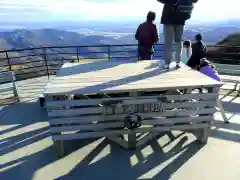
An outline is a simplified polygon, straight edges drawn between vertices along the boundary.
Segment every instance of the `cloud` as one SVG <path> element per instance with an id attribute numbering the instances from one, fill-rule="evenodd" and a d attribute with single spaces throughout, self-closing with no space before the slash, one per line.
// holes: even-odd
<path id="1" fill-rule="evenodd" d="M 155 0 L 41 0 L 37 1 L 29 0 L 0 0 L 0 18 L 4 15 L 5 16 L 14 14 L 16 16 L 28 18 L 26 14 L 40 17 L 41 15 L 44 17 L 49 16 L 57 16 L 82 19 L 98 19 L 109 18 L 107 19 L 136 17 L 140 19 L 145 17 L 148 11 L 151 10 L 156 12 L 159 20 L 161 15 L 162 5 Z M 203 20 L 201 21 L 215 20 L 233 18 L 240 18 L 240 12 L 238 9 L 238 0 L 228 0 L 228 2 L 221 0 L 200 0 L 196 5 L 193 13 L 192 20 Z"/>

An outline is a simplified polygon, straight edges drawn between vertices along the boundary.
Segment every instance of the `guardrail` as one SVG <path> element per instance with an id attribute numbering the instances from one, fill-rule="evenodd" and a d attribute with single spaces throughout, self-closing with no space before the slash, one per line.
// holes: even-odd
<path id="1" fill-rule="evenodd" d="M 14 71 L 16 75 L 16 80 L 20 80 L 37 77 L 45 75 L 54 75 L 59 70 L 63 63 L 68 62 L 78 62 L 86 60 L 95 60 L 99 59 L 114 60 L 121 60 L 125 59 L 131 60 L 135 60 L 139 59 L 138 50 L 138 45 L 134 44 L 122 44 L 120 45 L 105 45 L 83 46 L 65 46 L 43 47 L 20 49 L 15 49 L 3 51 L 0 51 L 0 72 Z M 234 46 L 207 46 L 213 50 L 207 53 L 208 57 L 215 62 L 219 63 L 232 64 L 240 64 L 240 47 Z M 163 58 L 163 44 L 157 44 L 155 47 L 155 59 Z M 230 49 L 231 54 L 220 50 L 221 53 L 214 53 L 214 48 L 222 49 L 220 48 Z"/>

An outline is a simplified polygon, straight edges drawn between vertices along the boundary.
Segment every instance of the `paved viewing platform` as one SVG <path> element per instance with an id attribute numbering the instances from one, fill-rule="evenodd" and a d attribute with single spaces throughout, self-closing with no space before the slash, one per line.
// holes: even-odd
<path id="1" fill-rule="evenodd" d="M 222 117 L 219 112 L 215 114 L 216 126 L 212 130 L 208 143 L 204 146 L 200 146 L 195 140 L 196 139 L 193 135 L 186 133 L 176 132 L 158 137 L 142 148 L 134 151 L 128 151 L 123 149 L 104 138 L 66 141 L 66 156 L 62 158 L 58 158 L 53 148 L 53 143 L 50 136 L 46 110 L 40 107 L 37 98 L 43 91 L 45 86 L 49 81 L 47 76 L 16 82 L 16 84 L 21 102 L 0 108 L 0 180 L 9 179 L 37 180 L 50 179 L 79 179 L 83 180 L 94 179 L 144 179 L 164 179 L 185 180 L 189 179 L 200 180 L 204 179 L 233 180 L 240 180 L 240 174 L 239 168 L 240 164 L 239 156 L 240 152 L 240 97 L 235 97 L 234 92 L 228 96 L 227 93 L 235 85 L 229 84 L 224 85 L 221 91 L 221 99 L 228 118 L 230 122 L 229 124 L 223 124 Z"/>

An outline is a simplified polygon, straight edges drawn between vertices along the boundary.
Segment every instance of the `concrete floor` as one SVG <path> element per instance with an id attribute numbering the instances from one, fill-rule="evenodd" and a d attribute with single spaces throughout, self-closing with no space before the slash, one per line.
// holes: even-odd
<path id="1" fill-rule="evenodd" d="M 223 99 L 223 104 L 231 123 L 222 125 L 222 121 L 213 129 L 207 145 L 202 147 L 195 142 L 195 138 L 192 134 L 173 132 L 178 137 L 170 140 L 170 136 L 165 135 L 156 140 L 151 141 L 147 146 L 135 151 L 127 151 L 108 141 L 103 138 L 97 139 L 69 141 L 65 143 L 67 154 L 64 158 L 58 159 L 52 146 L 53 144 L 49 135 L 49 131 L 46 113 L 38 104 L 35 100 L 37 94 L 43 90 L 38 90 L 31 95 L 24 98 L 24 95 L 29 92 L 22 90 L 21 97 L 24 102 L 2 108 L 0 115 L 0 180 L 50 180 L 54 179 L 91 180 L 99 179 L 108 180 L 121 180 L 150 179 L 163 180 L 167 179 L 180 180 L 239 180 L 240 178 L 240 110 L 240 98 L 236 98 L 228 96 Z M 41 81 L 33 80 L 29 80 L 28 85 L 37 85 Z M 222 120 L 220 114 L 216 112 L 215 120 Z M 32 87 L 25 90 L 33 91 Z M 22 86 L 19 82 L 18 86 Z"/>

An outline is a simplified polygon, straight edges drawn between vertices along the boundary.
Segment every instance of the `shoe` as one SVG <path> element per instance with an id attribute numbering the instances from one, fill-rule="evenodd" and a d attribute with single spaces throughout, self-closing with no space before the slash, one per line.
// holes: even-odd
<path id="1" fill-rule="evenodd" d="M 177 70 L 179 68 L 181 68 L 180 64 L 178 62 L 176 65 Z"/>
<path id="2" fill-rule="evenodd" d="M 169 69 L 169 65 L 167 64 L 165 64 L 164 67 L 165 69 Z"/>

